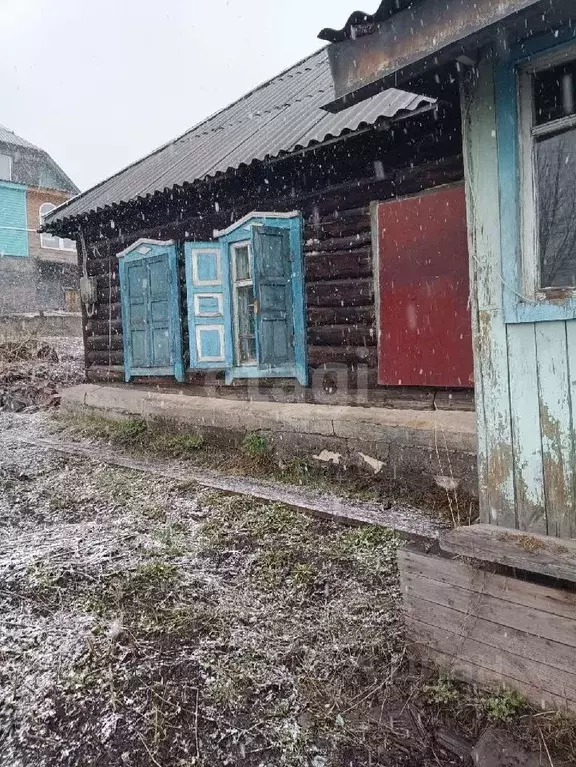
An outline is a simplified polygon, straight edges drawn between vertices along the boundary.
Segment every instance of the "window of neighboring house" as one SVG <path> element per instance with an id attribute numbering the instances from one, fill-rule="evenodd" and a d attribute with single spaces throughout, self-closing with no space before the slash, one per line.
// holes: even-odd
<path id="1" fill-rule="evenodd" d="M 74 241 L 66 238 L 61 238 L 45 233 L 40 234 L 41 247 L 47 249 L 54 249 L 72 251 L 76 251 L 76 245 Z M 53 203 L 47 202 L 41 205 L 39 211 L 39 218 L 40 224 L 43 224 L 44 218 L 57 207 Z"/>
<path id="2" fill-rule="evenodd" d="M 249 241 L 231 245 L 232 276 L 233 288 L 233 302 L 236 355 L 237 363 L 241 365 L 251 365 L 256 363 L 255 297 L 251 263 L 251 249 Z"/>
<path id="3" fill-rule="evenodd" d="M 576 291 L 576 54 L 573 50 L 570 59 L 565 52 L 543 56 L 520 69 L 521 193 L 520 205 L 522 221 L 522 246 L 524 281 L 523 289 L 528 298 L 537 299 L 550 298 L 560 289 Z"/>
<path id="4" fill-rule="evenodd" d="M 0 180 L 11 181 L 12 179 L 12 159 L 10 155 L 0 154 Z"/>

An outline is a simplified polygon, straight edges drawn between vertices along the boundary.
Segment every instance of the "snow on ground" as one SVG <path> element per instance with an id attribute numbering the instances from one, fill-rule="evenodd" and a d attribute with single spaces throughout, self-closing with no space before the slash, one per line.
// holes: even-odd
<path id="1" fill-rule="evenodd" d="M 280 506 L 201 491 L 196 486 L 106 466 L 22 443 L 20 437 L 39 438 L 49 430 L 48 414 L 0 413 L 0 763 L 2 767 L 101 765 L 295 765 L 339 766 L 346 754 L 380 749 L 378 727 L 356 719 L 360 709 L 382 705 L 381 696 L 402 658 L 399 623 L 394 538 L 382 529 L 351 530 L 310 518 Z"/>

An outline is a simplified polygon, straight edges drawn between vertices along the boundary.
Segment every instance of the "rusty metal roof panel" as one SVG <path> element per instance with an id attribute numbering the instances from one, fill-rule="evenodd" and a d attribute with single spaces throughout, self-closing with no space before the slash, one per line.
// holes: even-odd
<path id="1" fill-rule="evenodd" d="M 393 89 L 381 93 L 366 101 L 337 114 L 329 114 L 321 108 L 333 90 L 327 51 L 323 48 L 159 149 L 61 206 L 48 218 L 51 224 L 67 219 L 217 175 L 242 166 L 310 146 L 358 129 L 362 125 L 372 125 L 382 119 L 393 119 L 401 113 L 413 111 L 424 105 L 434 103 L 432 99 Z"/>

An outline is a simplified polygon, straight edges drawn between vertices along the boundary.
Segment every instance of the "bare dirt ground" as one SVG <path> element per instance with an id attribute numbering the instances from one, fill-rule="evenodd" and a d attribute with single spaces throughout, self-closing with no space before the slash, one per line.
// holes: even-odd
<path id="1" fill-rule="evenodd" d="M 573 722 L 560 716 L 536 714 L 512 693 L 486 694 L 428 674 L 407 664 L 395 556 L 399 541 L 388 531 L 378 527 L 349 528 L 312 518 L 284 506 L 201 489 L 194 484 L 108 466 L 85 457 L 65 456 L 21 441 L 53 433 L 51 411 L 30 412 L 0 412 L 0 767 L 117 767 L 216 767 L 223 764 L 256 767 L 415 767 L 472 765 L 471 748 L 485 729 L 495 724 L 516 732 L 542 756 L 541 764 L 575 764 Z"/>

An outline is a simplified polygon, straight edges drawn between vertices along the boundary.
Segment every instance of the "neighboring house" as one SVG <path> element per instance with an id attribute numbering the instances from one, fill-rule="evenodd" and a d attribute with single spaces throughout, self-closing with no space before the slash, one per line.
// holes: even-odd
<path id="1" fill-rule="evenodd" d="M 78 275 L 76 245 L 72 239 L 37 233 L 45 216 L 79 190 L 47 153 L 0 125 L 0 315 L 7 315 L 59 311 L 79 312 Z"/>
<path id="2" fill-rule="evenodd" d="M 471 407 L 473 378 L 460 117 L 458 108 L 446 110 L 430 98 L 392 89 L 335 117 L 321 110 L 332 84 L 327 54 L 323 48 L 147 157 L 65 204 L 47 220 L 47 230 L 62 238 L 82 235 L 87 250 L 86 270 L 95 284 L 84 325 L 87 371 L 90 379 L 185 383 L 188 391 L 201 393 L 204 381 L 214 381 L 220 396 L 253 397 L 255 380 L 275 390 L 279 400 L 419 407 Z"/>

